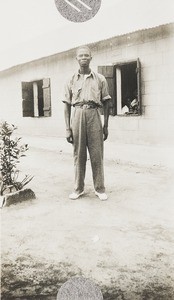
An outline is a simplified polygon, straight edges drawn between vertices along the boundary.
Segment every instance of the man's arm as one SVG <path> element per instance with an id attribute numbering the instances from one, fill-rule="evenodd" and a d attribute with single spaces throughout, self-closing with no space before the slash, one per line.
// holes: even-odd
<path id="1" fill-rule="evenodd" d="M 109 101 L 107 100 L 103 102 L 104 119 L 103 133 L 104 137 L 104 141 L 107 139 L 108 135 L 108 129 L 109 113 Z"/>
<path id="2" fill-rule="evenodd" d="M 69 143 L 73 143 L 73 137 L 72 130 L 70 125 L 71 115 L 71 105 L 67 103 L 65 103 L 64 110 L 65 121 L 66 127 L 66 138 Z"/>
<path id="3" fill-rule="evenodd" d="M 104 137 L 103 136 L 104 141 L 107 139 L 108 135 L 108 128 L 109 112 L 109 105 L 111 98 L 110 94 L 109 96 L 109 91 L 108 84 L 105 77 L 102 75 L 100 75 L 100 77 L 102 81 L 101 99 L 103 105 L 104 119 L 103 133 Z"/>

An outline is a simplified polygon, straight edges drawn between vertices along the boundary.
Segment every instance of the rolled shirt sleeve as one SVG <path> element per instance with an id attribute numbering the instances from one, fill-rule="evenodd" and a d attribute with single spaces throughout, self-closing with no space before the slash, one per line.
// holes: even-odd
<path id="1" fill-rule="evenodd" d="M 68 80 L 65 85 L 64 88 L 64 98 L 62 102 L 64 103 L 71 104 L 72 102 L 72 93 L 71 84 L 70 80 Z"/>
<path id="2" fill-rule="evenodd" d="M 111 99 L 111 96 L 109 94 L 109 89 L 108 84 L 104 76 L 101 77 L 103 77 L 102 80 L 102 84 L 101 97 L 101 101 L 103 102 Z"/>

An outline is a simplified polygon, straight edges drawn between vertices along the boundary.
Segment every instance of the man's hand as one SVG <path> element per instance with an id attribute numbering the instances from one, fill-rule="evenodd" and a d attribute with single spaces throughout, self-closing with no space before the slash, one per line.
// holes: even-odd
<path id="1" fill-rule="evenodd" d="M 66 129 L 66 138 L 68 142 L 69 143 L 73 144 L 73 138 L 72 129 Z"/>
<path id="2" fill-rule="evenodd" d="M 108 135 L 108 126 L 107 128 L 104 124 L 103 129 L 103 137 L 104 135 L 103 140 L 105 141 L 107 139 Z"/>

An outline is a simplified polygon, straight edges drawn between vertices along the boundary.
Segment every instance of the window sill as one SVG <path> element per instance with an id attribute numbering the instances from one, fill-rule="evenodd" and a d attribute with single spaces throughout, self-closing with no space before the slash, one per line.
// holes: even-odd
<path id="1" fill-rule="evenodd" d="M 118 114 L 114 116 L 123 117 L 138 117 L 142 115 L 140 114 Z"/>

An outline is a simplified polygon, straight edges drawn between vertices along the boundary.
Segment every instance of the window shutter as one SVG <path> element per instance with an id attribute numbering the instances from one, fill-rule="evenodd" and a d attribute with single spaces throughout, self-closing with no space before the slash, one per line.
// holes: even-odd
<path id="1" fill-rule="evenodd" d="M 141 66 L 139 58 L 137 60 L 137 71 L 136 69 L 137 73 L 137 97 L 139 104 L 138 109 L 138 113 L 139 115 L 142 114 L 142 106 L 141 91 Z"/>
<path id="2" fill-rule="evenodd" d="M 116 75 L 115 66 L 99 66 L 98 68 L 98 72 L 103 75 L 106 79 L 108 84 L 109 89 L 109 93 L 112 99 L 112 101 L 110 101 L 110 114 L 112 115 L 116 115 Z"/>
<path id="3" fill-rule="evenodd" d="M 33 117 L 34 115 L 34 108 L 33 91 L 33 83 L 29 82 L 23 82 L 21 83 L 22 85 L 22 105 L 23 113 L 23 117 Z"/>
<path id="4" fill-rule="evenodd" d="M 44 113 L 44 116 L 48 117 L 51 116 L 51 97 L 50 82 L 50 78 L 46 78 L 44 79 L 43 80 L 43 87 L 42 85 L 43 91 L 43 99 L 44 105 L 43 109 Z"/>

